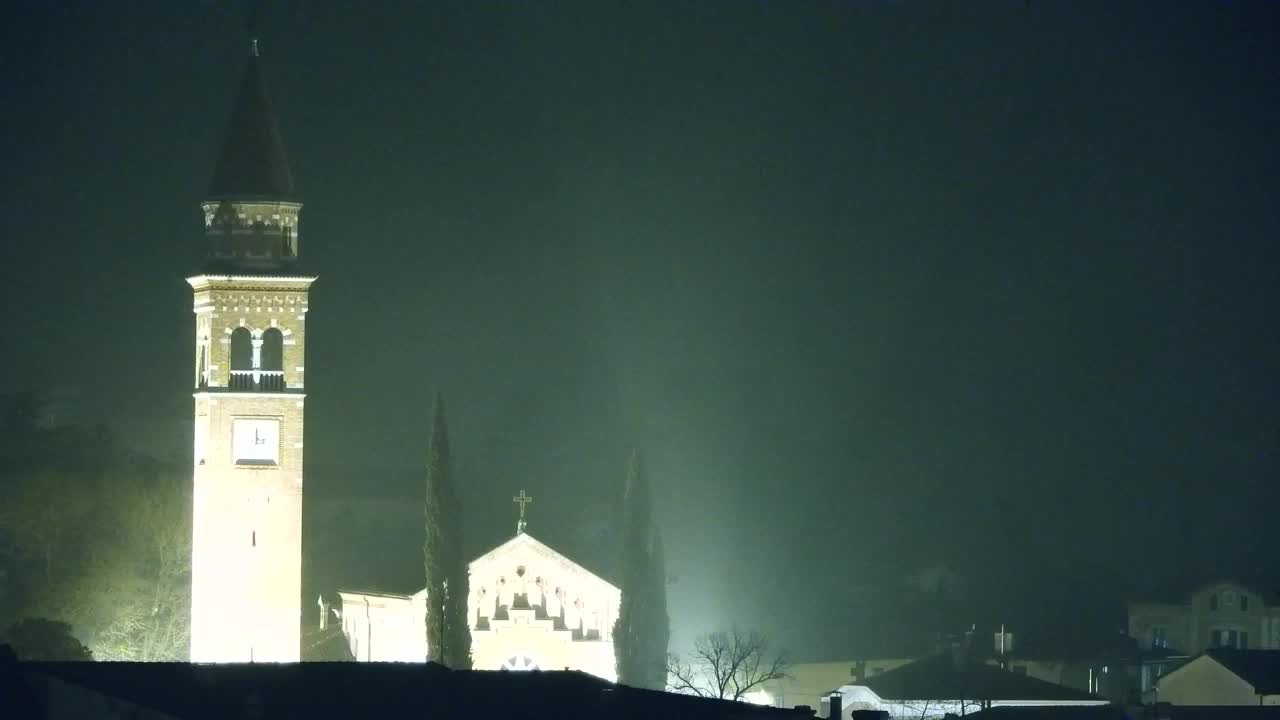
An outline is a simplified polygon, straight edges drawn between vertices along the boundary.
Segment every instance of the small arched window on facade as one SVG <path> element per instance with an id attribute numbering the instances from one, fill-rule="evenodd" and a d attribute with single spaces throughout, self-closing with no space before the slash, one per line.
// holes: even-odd
<path id="1" fill-rule="evenodd" d="M 262 374 L 260 381 L 262 390 L 284 390 L 283 363 L 283 334 L 279 328 L 273 327 L 264 331 L 262 338 L 262 344 L 260 357 Z"/>
<path id="2" fill-rule="evenodd" d="M 230 376 L 229 387 L 233 389 L 252 389 L 253 381 L 251 372 L 253 368 L 252 359 L 253 355 L 251 333 L 248 328 L 238 327 L 232 332 L 230 342 Z"/>

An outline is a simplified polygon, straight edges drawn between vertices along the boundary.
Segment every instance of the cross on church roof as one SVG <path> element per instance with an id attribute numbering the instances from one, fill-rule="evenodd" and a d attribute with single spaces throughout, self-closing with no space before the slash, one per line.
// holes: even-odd
<path id="1" fill-rule="evenodd" d="M 520 505 L 520 515 L 517 527 L 517 534 L 524 533 L 526 522 L 525 517 L 526 505 L 532 502 L 533 498 L 527 495 L 522 488 L 518 495 L 513 497 L 512 501 Z"/>

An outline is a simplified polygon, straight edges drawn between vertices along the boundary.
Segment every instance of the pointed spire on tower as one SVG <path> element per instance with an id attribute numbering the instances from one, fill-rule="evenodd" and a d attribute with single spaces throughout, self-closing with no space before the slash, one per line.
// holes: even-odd
<path id="1" fill-rule="evenodd" d="M 258 38 L 252 37 L 250 45 L 250 57 L 242 76 L 238 96 L 229 119 L 222 149 L 217 162 L 209 190 L 210 198 L 287 198 L 293 195 L 294 184 L 260 65 Z"/>

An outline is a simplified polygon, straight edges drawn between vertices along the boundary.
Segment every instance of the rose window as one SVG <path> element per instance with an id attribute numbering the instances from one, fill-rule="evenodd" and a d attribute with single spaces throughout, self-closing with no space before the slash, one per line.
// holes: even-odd
<path id="1" fill-rule="evenodd" d="M 502 665 L 500 670 L 509 671 L 535 671 L 540 669 L 535 661 L 527 655 L 519 653 L 508 658 Z"/>

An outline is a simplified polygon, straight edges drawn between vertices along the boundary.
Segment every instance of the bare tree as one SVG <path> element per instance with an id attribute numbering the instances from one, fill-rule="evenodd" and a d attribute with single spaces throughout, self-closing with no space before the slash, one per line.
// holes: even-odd
<path id="1" fill-rule="evenodd" d="M 91 595 L 91 603 L 95 608 L 95 632 L 91 645 L 96 659 L 143 661 L 186 661 L 189 647 L 189 605 L 191 550 L 191 529 L 185 509 L 191 503 L 180 481 L 161 481 L 145 492 L 141 487 L 124 496 L 122 502 L 115 503 L 110 515 L 118 524 L 118 536 L 99 561 L 87 569 L 81 584 Z"/>
<path id="2" fill-rule="evenodd" d="M 940 714 L 929 700 L 911 701 L 904 700 L 891 703 L 890 716 L 896 718 L 914 718 L 918 720 L 927 720 Z"/>
<path id="3" fill-rule="evenodd" d="M 685 660 L 674 654 L 669 654 L 667 662 L 668 689 L 674 692 L 739 701 L 768 682 L 785 678 L 789 663 L 784 652 L 771 652 L 767 638 L 758 631 L 743 631 L 735 627 L 728 631 L 717 631 L 700 637 L 695 641 L 693 650 Z"/>
<path id="4" fill-rule="evenodd" d="M 44 469 L 0 479 L 15 488 L 12 504 L 0 503 L 0 532 L 17 551 L 11 561 L 16 581 L 0 625 L 25 617 L 42 617 L 69 625 L 83 638 L 97 660 L 183 661 L 187 659 L 191 547 L 189 482 L 167 474 L 153 475 L 132 466 L 112 466 L 104 459 L 104 467 L 91 472 L 60 468 Z"/>
<path id="5" fill-rule="evenodd" d="M 940 700 L 936 699 L 906 700 L 887 700 L 890 717 L 902 720 L 935 720 L 949 715 L 958 715 L 963 716 L 985 708 L 985 703 L 974 700 Z"/>

